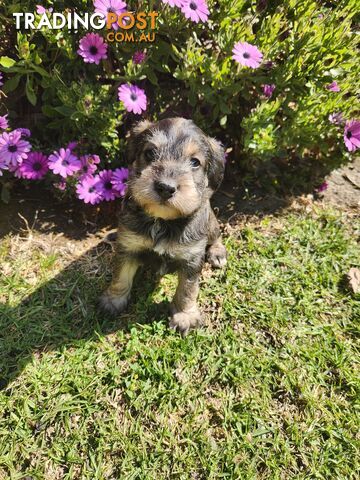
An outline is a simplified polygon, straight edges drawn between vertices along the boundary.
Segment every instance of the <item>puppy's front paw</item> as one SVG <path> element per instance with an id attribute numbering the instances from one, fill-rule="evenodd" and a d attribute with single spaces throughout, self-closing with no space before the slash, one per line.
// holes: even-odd
<path id="1" fill-rule="evenodd" d="M 220 242 L 216 242 L 208 248 L 207 255 L 207 260 L 213 267 L 217 268 L 221 268 L 225 266 L 227 262 L 227 254 L 225 246 Z"/>
<path id="2" fill-rule="evenodd" d="M 173 313 L 170 319 L 169 327 L 174 330 L 179 332 L 182 336 L 186 336 L 191 329 L 198 327 L 201 323 L 201 315 L 200 311 L 196 309 L 188 312 L 181 311 Z"/>
<path id="3" fill-rule="evenodd" d="M 129 296 L 117 296 L 113 294 L 108 291 L 105 291 L 100 298 L 99 302 L 102 309 L 112 314 L 120 313 L 125 310 L 128 304 Z"/>

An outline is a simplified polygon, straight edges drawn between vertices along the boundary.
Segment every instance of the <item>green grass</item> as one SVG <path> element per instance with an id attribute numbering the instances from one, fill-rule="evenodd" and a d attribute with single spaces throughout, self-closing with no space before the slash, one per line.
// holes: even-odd
<path id="1" fill-rule="evenodd" d="M 0 246 L 0 324 L 0 362 L 2 389 L 0 393 L 0 478 L 21 479 L 252 479 L 357 479 L 359 472 L 359 299 L 347 292 L 342 281 L 343 274 L 359 263 L 359 225 L 336 212 L 317 210 L 311 213 L 295 214 L 249 222 L 245 227 L 233 229 L 226 239 L 230 263 L 225 271 L 204 271 L 200 302 L 206 317 L 206 326 L 183 339 L 167 329 L 166 311 L 159 303 L 168 299 L 175 287 L 174 277 L 168 276 L 153 290 L 150 274 L 138 276 L 130 309 L 123 317 L 113 320 L 102 315 L 96 309 L 96 299 L 108 280 L 109 247 L 100 246 L 68 264 L 66 255 L 39 242 L 7 237 Z"/>

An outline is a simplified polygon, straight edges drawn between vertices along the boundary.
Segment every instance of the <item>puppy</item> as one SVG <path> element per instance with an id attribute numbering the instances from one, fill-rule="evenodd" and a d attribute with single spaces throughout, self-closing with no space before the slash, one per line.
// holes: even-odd
<path id="1" fill-rule="evenodd" d="M 204 134 L 192 121 L 181 118 L 170 118 L 154 123 L 142 121 L 133 130 L 128 143 L 128 159 L 132 167 L 118 231 L 114 270 L 111 284 L 101 297 L 102 307 L 111 312 L 120 312 L 127 306 L 134 276 L 139 266 L 149 262 L 157 264 L 162 272 L 173 270 L 178 272 L 178 285 L 171 306 L 170 327 L 184 335 L 200 323 L 201 315 L 197 305 L 197 298 L 199 290 L 199 278 L 205 258 L 215 267 L 223 267 L 226 263 L 226 250 L 221 241 L 219 226 L 209 201 L 213 193 L 219 186 L 223 178 L 225 152 L 220 143 Z"/>

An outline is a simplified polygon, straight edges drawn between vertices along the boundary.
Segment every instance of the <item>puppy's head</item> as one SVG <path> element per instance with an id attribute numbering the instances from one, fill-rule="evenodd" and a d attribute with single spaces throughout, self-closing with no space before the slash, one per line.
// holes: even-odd
<path id="1" fill-rule="evenodd" d="M 146 121 L 140 122 L 133 130 L 128 143 L 128 158 L 133 167 L 129 182 L 129 195 L 151 216 L 166 219 L 172 219 L 189 216 L 199 208 L 205 199 L 210 197 L 220 184 L 222 180 L 224 171 L 224 150 L 220 143 L 204 134 L 192 121 L 181 118 L 170 118 L 154 123 Z"/>

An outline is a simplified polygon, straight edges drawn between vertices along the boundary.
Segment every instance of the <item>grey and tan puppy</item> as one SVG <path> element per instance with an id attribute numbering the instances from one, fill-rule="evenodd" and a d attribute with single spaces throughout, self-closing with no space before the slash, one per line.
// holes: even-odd
<path id="1" fill-rule="evenodd" d="M 219 226 L 209 201 L 213 193 L 219 186 L 223 178 L 224 170 L 224 150 L 219 142 L 205 135 L 192 121 L 181 118 L 170 118 L 154 123 L 142 121 L 133 130 L 128 143 L 128 159 L 132 167 L 118 231 L 115 265 L 112 282 L 101 298 L 101 304 L 105 309 L 115 313 L 125 309 L 128 302 L 134 276 L 139 266 L 149 262 L 156 263 L 161 271 L 178 271 L 178 286 L 171 305 L 170 327 L 185 334 L 200 323 L 201 315 L 196 302 L 199 290 L 199 278 L 205 258 L 215 267 L 223 267 L 226 263 L 226 250 L 221 241 Z"/>

